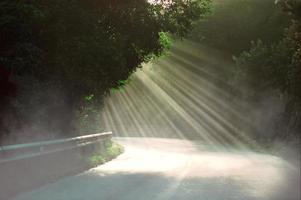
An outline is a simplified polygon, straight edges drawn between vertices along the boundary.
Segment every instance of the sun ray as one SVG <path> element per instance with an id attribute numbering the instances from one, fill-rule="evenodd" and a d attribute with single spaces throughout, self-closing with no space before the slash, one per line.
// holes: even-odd
<path id="1" fill-rule="evenodd" d="M 189 139 L 199 139 L 213 146 L 226 146 L 230 144 L 240 148 L 257 145 L 248 135 L 248 131 L 257 131 L 244 113 L 253 112 L 248 105 L 245 105 L 243 101 L 234 100 L 231 88 L 227 81 L 216 72 L 221 68 L 225 70 L 222 64 L 229 65 L 222 58 L 215 60 L 212 58 L 219 58 L 209 54 L 215 50 L 203 53 L 204 47 L 196 45 L 189 41 L 185 41 L 176 45 L 165 58 L 161 58 L 152 62 L 144 64 L 142 69 L 139 70 L 132 75 L 132 81 L 121 90 L 114 93 L 106 99 L 103 118 L 107 118 L 108 129 L 116 130 L 121 135 L 130 136 L 153 137 L 175 137 Z"/>

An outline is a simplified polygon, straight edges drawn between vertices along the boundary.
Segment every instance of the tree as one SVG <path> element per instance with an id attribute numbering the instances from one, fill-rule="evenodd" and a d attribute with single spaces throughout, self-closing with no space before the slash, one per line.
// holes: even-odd
<path id="1" fill-rule="evenodd" d="M 255 93 L 251 96 L 259 98 L 263 91 L 272 90 L 285 104 L 285 110 L 282 117 L 282 124 L 284 128 L 280 130 L 283 133 L 280 133 L 281 137 L 292 135 L 300 137 L 299 131 L 301 130 L 301 60 L 301 24 L 300 20 L 301 6 L 301 2 L 297 0 L 283 0 L 278 2 L 283 8 L 283 10 L 290 14 L 292 18 L 288 28 L 285 31 L 283 38 L 278 42 L 271 45 L 267 45 L 260 40 L 253 42 L 250 50 L 244 52 L 236 59 L 237 63 L 237 76 L 238 80 L 245 81 L 254 89 Z"/>
<path id="2" fill-rule="evenodd" d="M 0 33 L 1 37 L 0 58 L 0 64 L 12 71 L 18 87 L 24 88 L 20 91 L 30 96 L 36 96 L 30 100 L 40 102 L 37 90 L 41 90 L 45 92 L 50 84 L 63 93 L 64 104 L 69 106 L 70 114 L 64 118 L 69 118 L 70 122 L 62 122 L 69 125 L 75 117 L 74 111 L 85 104 L 84 97 L 93 94 L 95 99 L 102 99 L 103 95 L 107 94 L 111 88 L 118 87 L 124 84 L 126 79 L 143 63 L 160 54 L 164 51 L 166 43 L 163 38 L 170 34 L 181 38 L 187 34 L 192 27 L 193 23 L 206 13 L 210 5 L 210 0 L 200 0 L 196 1 L 188 0 L 165 0 L 149 2 L 145 0 L 49 0 L 42 1 L 36 0 L 19 1 L 14 0 L 2 0 L 0 4 Z M 25 103 L 21 103 L 20 107 L 29 107 Z"/>

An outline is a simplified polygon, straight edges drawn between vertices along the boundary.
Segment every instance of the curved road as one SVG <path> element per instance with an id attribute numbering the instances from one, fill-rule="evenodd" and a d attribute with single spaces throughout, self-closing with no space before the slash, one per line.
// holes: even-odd
<path id="1" fill-rule="evenodd" d="M 274 156 L 247 152 L 229 151 L 225 151 L 213 149 L 206 146 L 189 141 L 174 139 L 160 139 L 148 138 L 144 139 L 132 138 L 115 139 L 125 147 L 125 153 L 121 155 L 116 159 L 108 163 L 75 176 L 62 179 L 56 182 L 42 187 L 34 191 L 22 195 L 16 198 L 16 200 L 237 200 L 296 200 L 300 199 L 300 169 L 291 165 L 282 159 Z"/>

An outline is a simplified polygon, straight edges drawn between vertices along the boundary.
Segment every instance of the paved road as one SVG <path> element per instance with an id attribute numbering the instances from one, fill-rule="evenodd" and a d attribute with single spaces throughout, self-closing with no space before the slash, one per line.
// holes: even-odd
<path id="1" fill-rule="evenodd" d="M 149 139 L 127 138 L 116 140 L 126 148 L 126 152 L 116 159 L 106 164 L 90 170 L 76 176 L 65 178 L 31 192 L 22 195 L 16 198 L 18 200 L 168 200 L 264 200 L 295 200 L 300 199 L 300 169 L 291 165 L 280 158 L 268 155 L 245 152 L 215 150 L 206 146 L 187 141 L 172 139 Z"/>

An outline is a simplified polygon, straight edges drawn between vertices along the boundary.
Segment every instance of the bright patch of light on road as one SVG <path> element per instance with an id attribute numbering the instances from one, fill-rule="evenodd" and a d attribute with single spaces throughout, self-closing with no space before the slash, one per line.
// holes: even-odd
<path id="1" fill-rule="evenodd" d="M 300 199 L 300 169 L 292 166 L 287 161 L 275 156 L 247 151 L 240 151 L 220 148 L 219 150 L 201 142 L 190 141 L 181 139 L 143 138 L 126 138 L 114 138 L 114 140 L 125 147 L 125 152 L 117 158 L 105 164 L 75 176 L 64 178 L 57 182 L 20 196 L 17 200 L 55 200 L 78 199 L 103 199 L 126 200 L 140 199 L 147 200 L 194 200 L 198 199 L 219 200 L 223 199 L 240 200 L 296 200 Z"/>
<path id="2" fill-rule="evenodd" d="M 210 180 L 215 179 L 219 179 L 221 185 L 232 190 L 235 183 L 239 183 L 240 191 L 236 191 L 239 197 L 241 192 L 246 196 L 262 199 L 271 198 L 280 192 L 283 196 L 285 188 L 289 188 L 296 192 L 296 187 L 301 184 L 292 180 L 287 172 L 292 172 L 298 174 L 298 169 L 279 157 L 247 151 L 243 152 L 222 150 L 210 150 L 210 146 L 205 146 L 201 143 L 197 143 L 189 141 L 181 140 L 142 138 L 121 139 L 126 148 L 126 152 L 113 162 L 110 162 L 91 171 L 99 174 L 101 176 L 111 174 L 150 174 L 154 173 L 167 179 L 172 179 L 172 182 L 168 188 L 158 196 L 158 199 L 172 199 L 171 197 L 187 186 L 187 190 L 191 189 L 190 182 L 196 182 L 193 184 L 200 184 L 198 189 L 200 194 L 202 189 L 202 180 L 207 180 L 207 184 L 210 184 Z M 216 190 L 216 184 L 211 190 Z M 291 194 L 295 197 L 301 194 Z"/>

